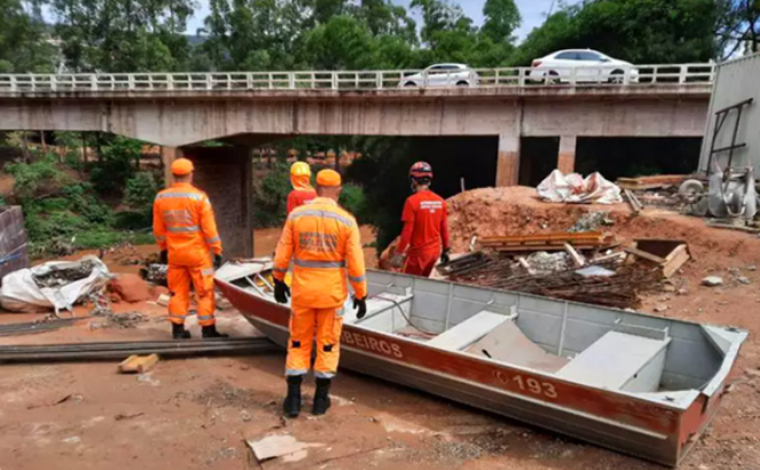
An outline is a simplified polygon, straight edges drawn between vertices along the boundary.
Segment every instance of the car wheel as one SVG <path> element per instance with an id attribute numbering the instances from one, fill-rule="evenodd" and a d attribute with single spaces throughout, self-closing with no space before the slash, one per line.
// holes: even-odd
<path id="1" fill-rule="evenodd" d="M 408 88 L 409 87 L 415 87 L 418 85 L 414 82 L 409 81 L 411 82 L 406 82 L 404 86 Z"/>
<path id="2" fill-rule="evenodd" d="M 544 74 L 545 80 L 544 79 L 544 84 L 549 85 L 558 84 L 560 80 L 559 79 L 559 73 L 553 70 L 550 71 Z"/>
<path id="3" fill-rule="evenodd" d="M 467 81 L 466 81 L 463 80 L 456 83 L 456 86 L 460 87 L 461 86 L 470 86 L 470 83 Z"/>
<path id="4" fill-rule="evenodd" d="M 609 84 L 610 83 L 619 84 L 623 84 L 624 82 L 624 76 L 625 72 L 622 70 L 615 70 L 613 71 L 612 71 L 608 79 Z"/>

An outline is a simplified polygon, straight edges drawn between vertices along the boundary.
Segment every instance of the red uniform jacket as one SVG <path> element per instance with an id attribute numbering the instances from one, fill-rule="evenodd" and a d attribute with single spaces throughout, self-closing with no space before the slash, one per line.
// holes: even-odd
<path id="1" fill-rule="evenodd" d="M 289 194 L 287 200 L 287 214 L 289 215 L 295 208 L 313 200 L 317 197 L 315 190 L 293 189 Z"/>
<path id="2" fill-rule="evenodd" d="M 447 209 L 445 200 L 431 191 L 425 190 L 416 193 L 408 198 L 403 209 L 402 218 L 404 225 L 397 251 L 403 254 L 409 246 L 409 252 L 434 251 L 440 252 L 442 243 L 444 249 L 449 248 L 449 234 L 447 224 Z"/>

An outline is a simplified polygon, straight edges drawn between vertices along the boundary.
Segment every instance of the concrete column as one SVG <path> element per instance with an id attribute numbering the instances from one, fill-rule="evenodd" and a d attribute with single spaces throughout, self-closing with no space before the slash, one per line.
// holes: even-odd
<path id="1" fill-rule="evenodd" d="M 168 187 L 172 184 L 173 180 L 170 168 L 172 162 L 175 160 L 183 157 L 183 152 L 181 148 L 177 147 L 165 146 L 161 146 L 161 156 L 164 169 L 165 186 Z"/>
<path id="2" fill-rule="evenodd" d="M 577 137 L 574 135 L 570 136 L 561 136 L 560 139 L 557 167 L 564 175 L 575 171 L 575 158 L 577 142 Z"/>
<path id="3" fill-rule="evenodd" d="M 520 137 L 518 133 L 517 135 L 501 135 L 499 138 L 498 155 L 496 177 L 496 185 L 497 187 L 518 185 L 520 152 Z"/>
<path id="4" fill-rule="evenodd" d="M 251 200 L 252 194 L 252 164 L 250 147 L 237 146 L 233 147 L 189 147 L 184 149 L 185 157 L 191 160 L 195 166 L 194 185 L 207 193 L 212 204 L 223 245 L 225 259 L 236 258 L 249 258 L 253 256 L 253 225 Z"/>

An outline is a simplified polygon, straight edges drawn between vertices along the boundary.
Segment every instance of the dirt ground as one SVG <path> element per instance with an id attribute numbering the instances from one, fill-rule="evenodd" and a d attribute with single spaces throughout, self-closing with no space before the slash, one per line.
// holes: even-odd
<path id="1" fill-rule="evenodd" d="M 200 468 L 331 469 L 413 469 L 516 470 L 656 469 L 661 467 L 358 374 L 343 371 L 333 387 L 333 407 L 325 417 L 314 418 L 305 413 L 298 420 L 282 421 L 279 404 L 284 392 L 282 352 L 260 356 L 203 358 L 161 361 L 154 370 L 143 376 L 116 374 L 116 361 L 1 366 L 0 388 L 0 469 L 14 469 Z M 647 211 L 633 218 L 626 205 L 573 207 L 541 203 L 525 188 L 479 190 L 453 198 L 451 224 L 455 249 L 462 250 L 473 236 L 564 230 L 587 210 L 609 210 L 615 225 L 605 228 L 625 239 L 648 236 L 688 239 L 693 258 L 672 281 L 684 294 L 662 292 L 646 297 L 644 312 L 665 304 L 668 310 L 657 314 L 702 322 L 739 326 L 751 332 L 739 358 L 739 375 L 712 425 L 680 468 L 693 469 L 760 469 L 760 272 L 760 240 L 754 235 L 710 228 L 701 220 L 659 211 Z M 132 329 L 91 329 L 94 319 L 44 334 L 0 338 L 0 344 L 18 344 L 167 338 L 169 329 L 164 309 L 154 304 L 113 304 L 115 312 L 140 311 L 149 319 Z M 288 433 L 315 446 L 287 461 L 277 459 L 258 465 L 243 441 L 259 439 L 271 433 Z M 219 329 L 242 337 L 255 331 L 232 309 L 219 312 Z M 256 254 L 271 254 L 277 231 L 256 233 Z M 720 288 L 701 287 L 700 280 L 708 275 L 721 275 L 726 283 Z M 0 323 L 27 321 L 44 315 L 0 315 Z M 135 269 L 110 261 L 115 272 Z M 313 383 L 306 384 L 308 410 Z M 738 281 L 739 275 L 749 278 L 749 285 Z M 76 315 L 86 315 L 87 308 L 78 308 Z"/>

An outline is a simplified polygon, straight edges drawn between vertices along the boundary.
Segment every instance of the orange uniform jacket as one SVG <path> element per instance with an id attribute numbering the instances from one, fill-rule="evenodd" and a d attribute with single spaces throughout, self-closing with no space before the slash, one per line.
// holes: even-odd
<path id="1" fill-rule="evenodd" d="M 170 266 L 177 266 L 198 267 L 211 265 L 211 254 L 222 254 L 222 246 L 210 201 L 205 193 L 188 183 L 175 183 L 171 187 L 160 192 L 156 197 L 154 204 L 154 236 L 162 251 L 168 249 L 168 260 Z"/>
<path id="2" fill-rule="evenodd" d="M 277 247 L 274 264 L 274 277 L 282 281 L 287 273 L 291 257 L 293 261 L 292 304 L 315 309 L 341 308 L 348 295 L 348 282 L 350 282 L 355 294 L 359 299 L 367 296 L 364 258 L 357 224 L 353 216 L 338 206 L 336 202 L 328 198 L 317 198 L 311 202 L 296 208 L 288 217 Z"/>

